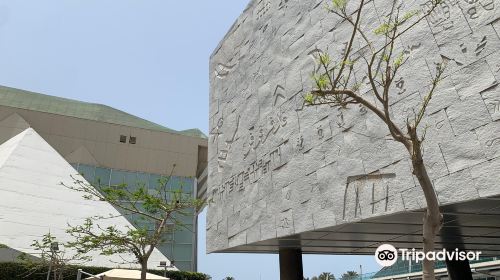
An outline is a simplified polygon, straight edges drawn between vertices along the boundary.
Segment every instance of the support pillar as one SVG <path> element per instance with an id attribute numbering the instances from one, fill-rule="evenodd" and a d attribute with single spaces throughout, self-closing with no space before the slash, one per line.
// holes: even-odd
<path id="1" fill-rule="evenodd" d="M 449 278 L 451 280 L 471 280 L 473 279 L 469 261 L 467 260 L 464 261 L 446 260 L 446 264 Z M 465 240 L 461 239 L 457 240 L 456 237 L 464 236 L 462 231 L 460 227 L 443 227 L 441 231 L 441 238 L 444 242 L 450 245 L 445 245 L 446 251 L 454 251 L 457 247 L 459 250 L 459 252 L 464 251 L 463 245 Z"/>
<path id="2" fill-rule="evenodd" d="M 303 280 L 303 275 L 302 254 L 301 249 L 280 248 L 279 252 L 280 274 L 280 280 Z"/>
<path id="3" fill-rule="evenodd" d="M 446 264 L 449 277 L 450 280 L 473 280 L 472 274 L 469 262 L 467 259 L 463 261 L 455 260 L 446 260 Z"/>

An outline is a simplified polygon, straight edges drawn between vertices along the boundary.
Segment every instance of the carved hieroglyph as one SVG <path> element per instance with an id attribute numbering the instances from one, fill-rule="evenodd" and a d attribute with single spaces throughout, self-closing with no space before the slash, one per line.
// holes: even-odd
<path id="1" fill-rule="evenodd" d="M 386 125 L 364 108 L 355 106 L 340 110 L 327 107 L 304 107 L 303 96 L 311 87 L 310 75 L 320 52 L 327 52 L 336 58 L 344 52 L 351 30 L 350 24 L 327 12 L 324 7 L 328 1 L 312 0 L 256 0 L 251 2 L 212 55 L 210 65 L 210 125 L 209 158 L 207 242 L 208 251 L 219 251 L 237 246 L 335 226 L 376 216 L 421 208 L 425 206 L 422 194 L 411 173 L 411 166 L 403 146 L 388 139 Z M 444 0 L 430 16 L 397 41 L 397 49 L 411 58 L 395 79 L 391 108 L 397 123 L 402 124 L 421 101 L 438 63 L 444 60 L 448 62 L 444 80 L 430 105 L 425 118 L 427 133 L 425 144 L 425 160 L 442 204 L 462 200 L 460 192 L 477 193 L 478 197 L 500 193 L 493 184 L 476 186 L 459 181 L 448 183 L 456 172 L 471 171 L 474 182 L 481 179 L 474 177 L 498 162 L 500 142 L 500 46 L 500 0 Z M 364 29 L 373 30 L 382 23 L 393 0 L 376 0 L 367 2 L 361 24 Z M 363 66 L 356 66 L 354 75 L 364 94 L 370 94 Z M 402 10 L 428 9 L 428 1 L 402 1 Z M 357 39 L 353 56 L 358 58 L 367 48 Z M 370 39 L 381 40 L 372 32 L 368 32 Z"/>

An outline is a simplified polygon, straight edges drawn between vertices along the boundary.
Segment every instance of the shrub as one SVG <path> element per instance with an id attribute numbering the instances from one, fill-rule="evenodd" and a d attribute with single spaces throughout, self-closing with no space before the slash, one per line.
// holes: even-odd
<path id="1" fill-rule="evenodd" d="M 48 267 L 39 265 L 35 267 L 24 263 L 16 262 L 7 262 L 3 263 L 0 263 L 0 280 L 46 280 L 46 278 Z M 98 267 L 93 267 L 71 266 L 72 265 L 65 267 L 64 279 L 72 280 L 76 279 L 78 269 L 82 269 L 84 271 L 95 275 L 110 270 L 110 268 Z M 182 271 L 167 271 L 166 275 L 173 280 L 207 280 L 212 279 L 207 275 L 202 273 Z M 158 275 L 163 276 L 164 271 L 158 270 L 150 270 L 147 272 Z"/>

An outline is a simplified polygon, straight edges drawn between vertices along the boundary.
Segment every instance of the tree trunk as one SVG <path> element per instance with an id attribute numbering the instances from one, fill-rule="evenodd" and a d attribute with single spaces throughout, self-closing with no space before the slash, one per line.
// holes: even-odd
<path id="1" fill-rule="evenodd" d="M 442 226 L 442 215 L 440 212 L 438 198 L 428 174 L 422 158 L 421 148 L 419 139 L 417 142 L 413 141 L 413 153 L 412 157 L 413 173 L 417 178 L 422 189 L 423 190 L 427 205 L 427 209 L 423 221 L 423 247 L 424 253 L 430 252 L 435 250 L 435 239 Z M 423 265 L 423 280 L 435 280 L 434 267 L 434 261 L 430 261 L 424 258 Z"/>
<path id="2" fill-rule="evenodd" d="M 146 280 L 147 274 L 147 258 L 146 260 L 142 260 L 141 263 L 141 280 Z"/>

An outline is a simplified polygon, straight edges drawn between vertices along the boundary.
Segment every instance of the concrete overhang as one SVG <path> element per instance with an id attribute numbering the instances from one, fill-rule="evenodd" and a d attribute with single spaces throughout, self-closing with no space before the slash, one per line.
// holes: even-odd
<path id="1" fill-rule="evenodd" d="M 312 231 L 235 247 L 219 252 L 232 253 L 277 253 L 280 248 L 301 248 L 304 254 L 336 254 L 359 255 L 372 255 L 380 244 L 391 244 L 398 248 L 422 249 L 422 220 L 424 212 L 420 211 L 413 211 L 378 217 L 348 224 L 330 227 L 316 231 Z M 444 225 L 436 241 L 436 248 L 457 248 L 475 251 L 481 251 L 483 256 L 500 256 L 500 196 L 442 206 L 442 212 L 444 216 Z"/>

